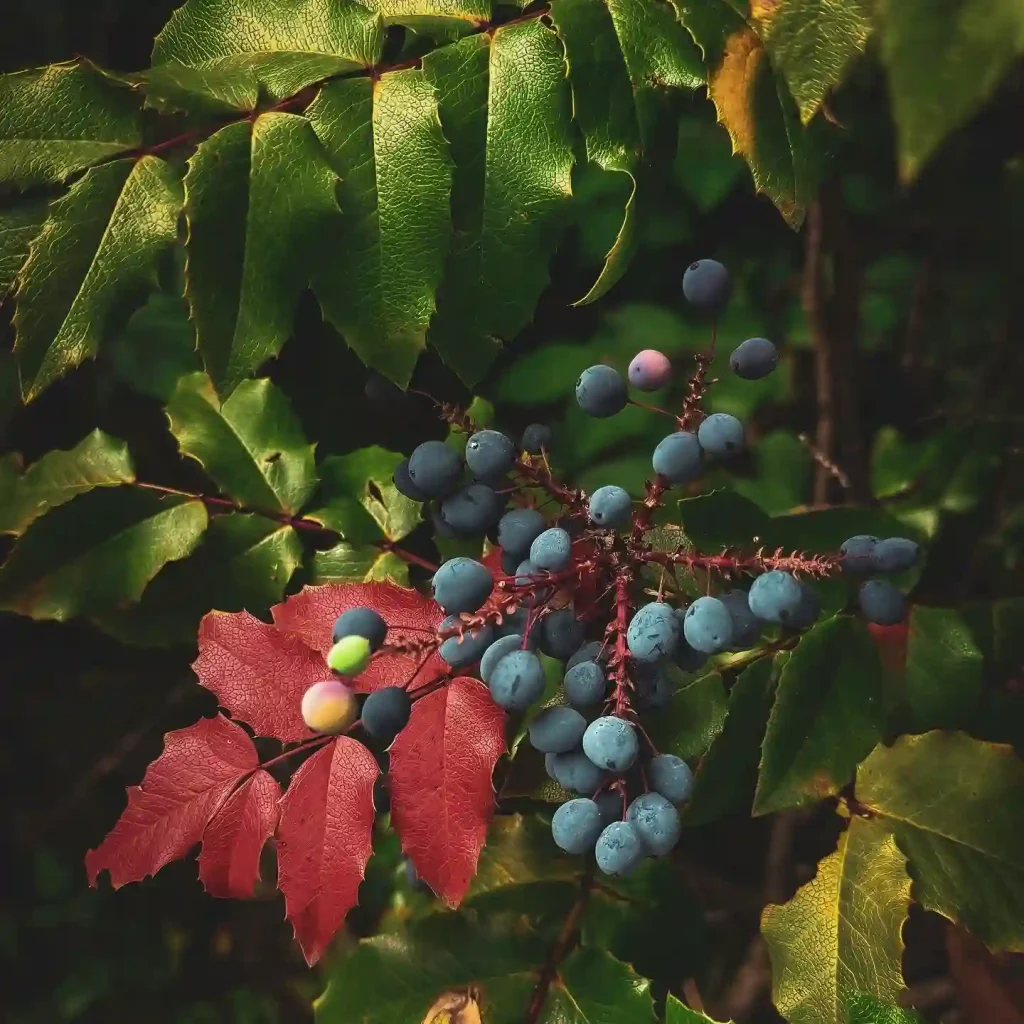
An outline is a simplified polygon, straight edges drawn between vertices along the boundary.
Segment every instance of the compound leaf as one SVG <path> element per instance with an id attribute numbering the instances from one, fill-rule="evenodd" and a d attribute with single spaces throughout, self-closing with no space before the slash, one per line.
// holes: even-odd
<path id="1" fill-rule="evenodd" d="M 858 802 L 887 821 L 909 862 L 917 899 L 923 906 L 967 927 L 993 950 L 1024 951 L 1024 866 L 1020 853 L 1024 836 L 1024 805 L 1019 798 L 1024 786 L 1024 765 L 1010 746 L 981 742 L 961 733 L 934 731 L 919 735 L 900 737 L 891 748 L 879 745 L 858 768 L 856 790 Z"/>
<path id="2" fill-rule="evenodd" d="M 109 329 L 157 286 L 158 257 L 176 242 L 182 194 L 178 172 L 167 163 L 150 155 L 136 161 L 120 160 L 91 169 L 51 206 L 48 218 L 18 276 L 15 350 L 21 367 L 23 396 L 28 401 L 85 359 L 94 357 Z"/>
<path id="3" fill-rule="evenodd" d="M 445 39 L 462 33 L 489 21 L 492 16 L 492 0 L 361 0 L 367 8 L 379 15 L 386 24 L 400 24 L 408 26 L 418 33 L 436 34 Z"/>
<path id="4" fill-rule="evenodd" d="M 310 582 L 317 584 L 342 583 L 358 583 L 376 581 L 390 581 L 402 587 L 409 587 L 408 563 L 392 553 L 373 545 L 354 545 L 344 541 L 329 549 L 315 552 L 310 570 Z"/>
<path id="5" fill-rule="evenodd" d="M 0 211 L 0 299 L 3 299 L 14 284 L 17 274 L 27 257 L 31 243 L 39 235 L 48 213 L 48 205 L 45 201 L 19 204 Z"/>
<path id="6" fill-rule="evenodd" d="M 695 89 L 707 82 L 702 54 L 691 35 L 675 17 L 671 8 L 658 0 L 609 0 L 608 5 L 635 92 L 664 87 Z"/>
<path id="7" fill-rule="evenodd" d="M 711 672 L 679 685 L 667 708 L 659 712 L 647 729 L 660 752 L 673 754 L 686 760 L 703 756 L 721 733 L 728 714 L 729 700 L 720 673 Z"/>
<path id="8" fill-rule="evenodd" d="M 820 1024 L 825 1021 L 846 1022 L 849 1003 L 856 994 L 866 994 L 893 1004 L 903 987 L 901 970 L 902 928 L 909 908 L 911 881 L 906 869 L 906 861 L 884 823 L 854 817 L 840 838 L 837 850 L 819 862 L 816 878 L 804 885 L 787 904 L 766 906 L 760 925 L 771 955 L 773 1002 L 791 1024 Z"/>
<path id="9" fill-rule="evenodd" d="M 297 514 L 316 486 L 314 446 L 306 443 L 299 423 L 283 393 L 267 379 L 243 381 L 222 404 L 206 374 L 196 373 L 182 378 L 166 407 L 171 429 L 183 453 L 197 460 L 222 491 L 243 506 L 256 510 Z"/>
<path id="10" fill-rule="evenodd" d="M 582 947 L 575 950 L 561 966 L 556 981 L 550 988 L 541 1020 L 549 1024 L 564 1022 L 568 1024 L 653 1024 L 656 1020 L 649 982 L 635 973 L 632 968 L 618 960 L 606 951 Z"/>
<path id="11" fill-rule="evenodd" d="M 666 1007 L 666 1024 L 718 1024 L 703 1013 L 696 1011 L 686 1006 L 670 993 L 667 998 Z"/>

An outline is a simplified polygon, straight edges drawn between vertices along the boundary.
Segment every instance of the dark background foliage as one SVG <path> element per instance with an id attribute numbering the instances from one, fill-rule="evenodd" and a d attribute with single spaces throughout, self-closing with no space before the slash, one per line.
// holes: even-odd
<path id="1" fill-rule="evenodd" d="M 934 605 L 961 605 L 1024 593 L 1024 357 L 1024 134 L 1024 76 L 1018 66 L 989 105 L 950 139 L 912 188 L 898 185 L 883 75 L 870 55 L 829 105 L 838 126 L 829 176 L 801 234 L 789 232 L 768 201 L 758 196 L 703 99 L 689 101 L 672 176 L 658 184 L 642 217 L 643 248 L 625 279 L 593 307 L 570 309 L 616 215 L 582 178 L 574 184 L 588 211 L 563 250 L 534 322 L 477 391 L 495 400 L 501 420 L 514 428 L 544 412 L 561 424 L 563 397 L 531 408 L 528 381 L 575 375 L 571 345 L 657 347 L 665 329 L 696 337 L 681 308 L 679 276 L 690 259 L 713 254 L 733 267 L 740 284 L 737 323 L 752 323 L 796 354 L 792 389 L 759 404 L 750 422 L 761 444 L 741 472 L 748 496 L 777 507 L 848 500 L 885 503 L 935 525 L 934 556 L 915 596 Z M 202 893 L 190 864 L 173 864 L 147 883 L 114 893 L 87 890 L 80 856 L 99 841 L 122 807 L 124 788 L 160 750 L 162 734 L 212 709 L 212 698 L 192 683 L 190 649 L 134 650 L 82 623 L 58 624 L 4 616 L 0 620 L 5 709 L 2 754 L 13 855 L 0 922 L 6 1018 L 18 1024 L 147 1020 L 156 1024 L 250 1024 L 307 1020 L 318 985 L 293 946 L 276 893 L 249 903 L 213 901 Z M 763 900 L 787 898 L 834 844 L 835 815 L 793 816 L 783 830 L 764 820 L 731 819 L 691 834 L 683 859 L 699 899 L 693 941 L 711 935 L 710 988 L 740 1021 L 778 1020 L 767 1004 L 765 966 L 748 952 Z M 296 335 L 272 371 L 322 452 L 340 453 L 372 442 L 406 452 L 441 426 L 416 406 L 404 417 L 383 414 L 363 397 L 364 370 L 325 328 L 312 304 L 301 311 Z M 50 449 L 71 446 L 94 426 L 134 440 L 140 476 L 188 487 L 167 475 L 174 456 L 158 404 L 127 389 L 102 359 L 58 383 L 26 410 L 0 417 L 3 445 L 33 459 Z M 153 36 L 175 5 L 169 0 L 18 0 L 3 12 L 2 71 L 82 56 L 127 71 L 145 65 Z M 971 732 L 1024 747 L 1019 691 L 1024 668 L 1012 659 L 989 661 L 986 698 Z M 918 984 L 950 972 L 941 928 L 922 913 L 908 927 L 907 979 Z M 642 474 L 648 438 L 636 435 L 573 446 L 572 469 L 579 475 L 595 462 Z M 391 897 L 398 852 L 378 858 L 348 931 L 369 933 Z M 834 451 L 852 486 L 845 492 L 801 444 L 763 443 L 780 432 L 812 438 L 835 432 Z M 464 401 L 466 394 L 431 355 L 423 359 L 414 383 L 441 398 Z M 931 1015 L 980 1012 L 960 990 L 960 1007 L 940 987 Z"/>

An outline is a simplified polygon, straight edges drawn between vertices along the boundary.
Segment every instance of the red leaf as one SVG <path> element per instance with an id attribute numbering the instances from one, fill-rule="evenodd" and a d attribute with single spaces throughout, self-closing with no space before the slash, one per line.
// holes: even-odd
<path id="1" fill-rule="evenodd" d="M 499 578 L 505 575 L 501 565 L 502 555 L 502 549 L 499 547 L 492 547 L 480 560 L 483 565 L 490 570 L 493 577 Z"/>
<path id="2" fill-rule="evenodd" d="M 164 752 L 148 767 L 141 785 L 128 788 L 128 804 L 117 823 L 99 847 L 86 853 L 85 863 L 90 885 L 95 885 L 99 872 L 108 869 L 114 889 L 156 873 L 162 866 L 185 855 L 202 838 L 205 828 L 239 781 L 259 764 L 255 747 L 247 732 L 221 715 L 211 719 L 202 719 L 188 728 L 166 734 Z"/>
<path id="3" fill-rule="evenodd" d="M 314 736 L 301 717 L 301 698 L 311 684 L 331 676 L 323 657 L 296 637 L 258 619 L 246 612 L 228 613 L 214 611 L 206 615 L 201 622 L 198 636 L 199 656 L 192 666 L 202 685 L 215 693 L 221 705 L 236 718 L 250 725 L 257 734 L 288 742 Z"/>
<path id="4" fill-rule="evenodd" d="M 389 625 L 388 642 L 429 639 L 445 616 L 437 604 L 416 591 L 385 582 L 370 583 L 308 587 L 271 609 L 275 624 L 282 632 L 295 636 L 326 657 L 332 645 L 331 633 L 334 622 L 341 613 L 359 605 L 375 609 Z M 414 680 L 417 686 L 444 677 L 449 667 L 434 653 L 424 661 L 424 656 L 385 652 L 375 656 L 367 670 L 352 682 L 354 690 L 367 693 L 385 686 L 404 685 Z"/>
<path id="5" fill-rule="evenodd" d="M 410 720 L 390 749 L 391 818 L 418 875 L 450 906 L 457 906 L 464 896 L 474 872 L 494 810 L 495 800 L 492 776 L 496 762 L 505 750 L 505 712 L 493 702 L 484 684 L 464 676 L 414 703 Z"/>
<path id="6" fill-rule="evenodd" d="M 266 771 L 259 770 L 239 787 L 226 801 L 206 828 L 199 857 L 199 877 L 207 891 L 215 897 L 236 898 L 251 898 L 258 878 L 260 857 L 266 841 L 273 836 L 277 823 L 280 786 Z"/>
<path id="7" fill-rule="evenodd" d="M 281 801 L 281 816 L 278 831 L 278 885 L 286 900 L 286 913 L 310 966 L 319 959 L 351 908 L 356 904 L 359 885 L 371 852 L 374 815 L 373 787 L 379 773 L 375 759 L 363 745 L 350 738 L 340 736 L 306 760 L 292 778 L 291 785 Z"/>

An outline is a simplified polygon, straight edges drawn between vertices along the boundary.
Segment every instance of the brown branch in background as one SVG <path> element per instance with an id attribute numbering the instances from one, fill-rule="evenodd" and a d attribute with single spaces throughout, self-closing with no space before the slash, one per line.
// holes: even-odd
<path id="1" fill-rule="evenodd" d="M 844 490 L 850 490 L 851 484 L 848 475 L 822 452 L 816 446 L 806 433 L 799 433 L 798 438 L 811 454 L 818 466 L 824 469 L 831 477 L 837 481 Z"/>
<path id="2" fill-rule="evenodd" d="M 815 447 L 824 459 L 831 459 L 835 452 L 836 394 L 833 369 L 834 353 L 826 323 L 823 273 L 823 213 L 820 199 L 815 199 L 809 208 L 805 224 L 806 237 L 801 299 L 814 351 L 814 363 L 817 406 L 817 421 Z M 828 504 L 829 477 L 820 462 L 815 473 L 813 500 L 816 505 Z"/>

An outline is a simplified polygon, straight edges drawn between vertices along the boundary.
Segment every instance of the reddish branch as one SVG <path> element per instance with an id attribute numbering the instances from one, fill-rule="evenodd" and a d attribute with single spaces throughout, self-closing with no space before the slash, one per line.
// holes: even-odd
<path id="1" fill-rule="evenodd" d="M 606 645 L 611 644 L 611 653 L 608 660 L 609 669 L 615 685 L 611 699 L 614 703 L 615 714 L 620 717 L 627 717 L 631 711 L 630 700 L 632 685 L 628 673 L 628 665 L 629 655 L 627 643 L 627 633 L 631 612 L 631 605 L 629 589 L 632 581 L 632 570 L 627 566 L 622 566 L 617 570 L 615 578 L 614 607 L 614 616 L 606 628 Z"/>
<path id="2" fill-rule="evenodd" d="M 522 459 L 516 466 L 516 471 L 528 481 L 544 490 L 554 499 L 565 505 L 569 514 L 578 514 L 587 508 L 587 496 L 584 491 L 567 486 L 556 480 L 546 464 L 540 464 L 528 459 Z"/>
<path id="3" fill-rule="evenodd" d="M 703 416 L 702 403 L 704 394 L 710 382 L 705 379 L 713 357 L 714 339 L 711 352 L 701 353 L 695 356 L 696 367 L 688 382 L 688 390 L 683 402 L 680 424 L 682 430 L 693 430 Z"/>
<path id="4" fill-rule="evenodd" d="M 811 556 L 798 553 L 784 554 L 781 548 L 770 554 L 765 554 L 761 549 L 749 557 L 726 554 L 719 555 L 679 552 L 640 552 L 636 557 L 644 562 L 717 572 L 727 577 L 738 572 L 749 574 L 774 570 L 780 570 L 796 575 L 803 574 L 815 577 L 825 577 L 834 574 L 841 570 L 842 560 L 838 555 L 825 555 Z"/>
<path id="5" fill-rule="evenodd" d="M 629 543 L 630 549 L 635 549 L 641 546 L 644 533 L 651 528 L 651 521 L 655 509 L 662 505 L 662 498 L 671 485 L 665 477 L 659 475 L 652 481 L 648 481 L 645 486 L 645 495 L 641 503 L 641 507 L 634 512 L 632 528 Z"/>

